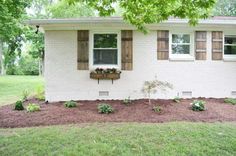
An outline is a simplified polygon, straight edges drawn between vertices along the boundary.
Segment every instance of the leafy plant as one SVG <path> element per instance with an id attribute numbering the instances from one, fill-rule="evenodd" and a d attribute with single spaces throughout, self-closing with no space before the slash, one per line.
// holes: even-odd
<path id="1" fill-rule="evenodd" d="M 103 114 L 107 114 L 115 112 L 114 111 L 114 109 L 112 108 L 113 107 L 108 104 L 99 104 L 98 107 L 98 112 Z"/>
<path id="2" fill-rule="evenodd" d="M 150 105 L 151 103 L 151 94 L 155 94 L 156 93 L 158 89 L 162 91 L 166 91 L 166 89 L 171 89 L 173 88 L 172 84 L 171 84 L 167 82 L 160 81 L 155 79 L 156 80 L 149 81 L 145 81 L 143 86 L 142 91 L 145 95 L 146 96 L 148 96 L 149 102 Z"/>
<path id="3" fill-rule="evenodd" d="M 123 104 L 128 105 L 132 103 L 132 99 L 131 101 L 130 97 L 127 98 L 123 100 Z"/>
<path id="4" fill-rule="evenodd" d="M 224 99 L 225 104 L 226 103 L 229 103 L 233 105 L 236 105 L 236 99 L 232 98 L 228 98 Z"/>
<path id="5" fill-rule="evenodd" d="M 22 94 L 22 98 L 24 101 L 27 100 L 30 94 L 28 90 L 23 90 Z"/>
<path id="6" fill-rule="evenodd" d="M 195 111 L 204 111 L 205 109 L 205 104 L 206 102 L 202 100 L 195 100 L 191 103 L 192 107 L 192 110 Z"/>
<path id="7" fill-rule="evenodd" d="M 44 87 L 42 86 L 37 86 L 36 91 L 36 95 L 35 96 L 38 100 L 43 101 L 45 100 L 45 96 Z"/>
<path id="8" fill-rule="evenodd" d="M 32 103 L 31 103 L 27 106 L 26 110 L 27 108 L 27 112 L 31 112 L 40 111 L 40 106 L 36 104 Z"/>
<path id="9" fill-rule="evenodd" d="M 68 101 L 64 103 L 65 107 L 69 108 L 76 107 L 76 102 L 72 100 L 70 101 Z"/>
<path id="10" fill-rule="evenodd" d="M 24 110 L 23 102 L 21 101 L 17 101 L 15 104 L 15 110 Z"/>
<path id="11" fill-rule="evenodd" d="M 181 100 L 181 98 L 177 96 L 175 97 L 174 97 L 173 101 L 177 103 L 179 103 Z"/>
<path id="12" fill-rule="evenodd" d="M 153 109 L 154 112 L 160 113 L 162 110 L 163 109 L 159 106 L 154 106 Z"/>

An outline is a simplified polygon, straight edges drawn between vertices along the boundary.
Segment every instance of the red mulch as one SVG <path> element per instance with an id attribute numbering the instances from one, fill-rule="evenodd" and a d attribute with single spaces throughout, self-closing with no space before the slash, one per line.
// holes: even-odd
<path id="1" fill-rule="evenodd" d="M 155 123 L 160 122 L 181 121 L 204 122 L 209 122 L 236 121 L 236 105 L 233 105 L 224 103 L 223 99 L 209 99 L 203 99 L 207 102 L 206 106 L 207 110 L 200 112 L 195 112 L 191 110 L 190 105 L 193 99 L 182 100 L 181 103 L 176 103 L 171 100 L 152 100 L 152 105 L 148 105 L 148 100 L 143 99 L 141 100 L 134 100 L 128 107 L 121 103 L 123 102 L 118 100 L 94 101 L 78 101 L 78 107 L 74 108 L 65 108 L 62 102 L 58 102 L 46 104 L 32 99 L 24 103 L 25 107 L 29 102 L 39 103 L 41 107 L 41 111 L 37 112 L 29 113 L 25 111 L 17 111 L 13 110 L 13 105 L 9 105 L 0 107 L 0 127 L 26 127 L 46 125 L 70 124 L 77 123 L 102 122 L 142 122 Z M 97 105 L 101 103 L 107 103 L 111 105 L 115 110 L 115 112 L 111 114 L 99 114 L 97 110 Z M 152 110 L 153 106 L 157 104 L 162 107 L 162 113 L 157 113 Z"/>

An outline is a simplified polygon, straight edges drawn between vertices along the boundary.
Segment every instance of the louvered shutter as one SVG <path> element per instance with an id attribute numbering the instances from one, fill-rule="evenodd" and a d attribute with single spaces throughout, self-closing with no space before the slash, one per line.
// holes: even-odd
<path id="1" fill-rule="evenodd" d="M 222 60 L 223 56 L 223 32 L 221 31 L 213 31 L 212 34 L 212 60 Z"/>
<path id="2" fill-rule="evenodd" d="M 207 41 L 207 32 L 205 31 L 196 31 L 195 36 L 196 36 L 195 39 L 195 48 L 196 60 L 206 60 L 207 48 L 206 49 Z"/>
<path id="3" fill-rule="evenodd" d="M 169 58 L 169 31 L 165 30 L 161 30 L 157 31 L 157 59 L 160 60 L 168 60 Z"/>
<path id="4" fill-rule="evenodd" d="M 79 30 L 77 34 L 78 35 L 77 37 L 78 41 L 76 42 L 78 42 L 77 47 L 78 45 L 77 54 L 77 69 L 80 70 L 88 70 L 89 66 L 89 31 L 87 30 Z"/>
<path id="5" fill-rule="evenodd" d="M 131 30 L 122 30 L 121 33 L 121 42 L 122 46 L 121 44 L 122 49 L 121 47 L 122 59 L 121 57 L 122 63 L 122 70 L 132 70 L 133 68 L 133 31 Z"/>

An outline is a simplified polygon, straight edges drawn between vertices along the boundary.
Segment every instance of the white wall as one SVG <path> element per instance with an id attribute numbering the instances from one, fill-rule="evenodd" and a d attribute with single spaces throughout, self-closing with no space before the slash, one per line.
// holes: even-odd
<path id="1" fill-rule="evenodd" d="M 100 84 L 95 80 L 89 78 L 89 71 L 83 71 L 77 70 L 77 31 L 54 31 L 50 30 L 45 32 L 46 49 L 45 62 L 46 94 L 46 99 L 50 101 L 79 100 L 112 99 L 123 99 L 129 96 L 134 99 L 145 97 L 140 91 L 145 80 L 153 80 L 157 76 L 158 80 L 167 81 L 173 84 L 174 89 L 164 93 L 157 92 L 152 98 L 172 98 L 178 94 L 181 96 L 183 91 L 192 91 L 192 97 L 214 97 L 218 98 L 225 97 L 230 97 L 232 91 L 236 91 L 236 62 L 212 61 L 211 58 L 211 42 L 209 37 L 208 42 L 208 52 L 207 54 L 208 60 L 204 61 L 163 61 L 157 60 L 157 34 L 155 30 L 146 35 L 134 30 L 133 37 L 133 71 L 122 71 L 121 78 L 113 83 L 109 80 L 100 80 Z M 99 97 L 99 91 L 109 91 L 109 97 Z"/>

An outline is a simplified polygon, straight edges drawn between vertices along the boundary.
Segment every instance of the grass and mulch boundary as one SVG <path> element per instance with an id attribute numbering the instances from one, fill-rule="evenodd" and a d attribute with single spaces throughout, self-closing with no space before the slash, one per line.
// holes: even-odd
<path id="1" fill-rule="evenodd" d="M 181 100 L 181 102 L 177 103 L 172 100 L 152 100 L 152 105 L 148 104 L 148 100 L 143 99 L 141 100 L 135 100 L 128 105 L 123 104 L 123 102 L 118 100 L 114 100 L 98 101 L 76 101 L 77 107 L 70 108 L 66 108 L 63 102 L 45 103 L 32 99 L 24 103 L 25 108 L 29 103 L 38 103 L 41 107 L 40 111 L 35 112 L 19 111 L 14 110 L 14 105 L 9 105 L 0 107 L 0 126 L 5 128 L 10 127 L 29 127 L 36 126 L 59 125 L 79 123 L 109 122 L 124 122 L 157 123 L 178 121 L 201 122 L 215 122 L 236 121 L 236 105 L 232 105 L 224 102 L 224 99 L 203 99 L 206 103 L 206 110 L 202 111 L 196 112 L 192 110 L 190 104 L 194 99 L 189 99 Z M 110 114 L 102 114 L 98 113 L 98 105 L 102 103 L 106 103 L 111 105 L 114 110 L 114 112 Z M 160 112 L 153 111 L 153 107 L 158 106 L 162 109 Z"/>
<path id="2" fill-rule="evenodd" d="M 172 122 L 170 123 L 155 124 L 147 123 L 102 123 L 84 124 L 61 126 L 39 127 L 7 129 L 0 129 L 0 155 L 13 155 L 17 156 L 40 155 L 63 155 L 67 156 L 76 155 L 93 155 L 114 156 L 118 155 L 122 156 L 139 155 L 147 155 L 151 156 L 158 155 L 179 155 L 183 156 L 196 155 L 221 156 L 219 155 L 230 156 L 236 155 L 236 123 L 198 123 L 176 122 Z"/>

